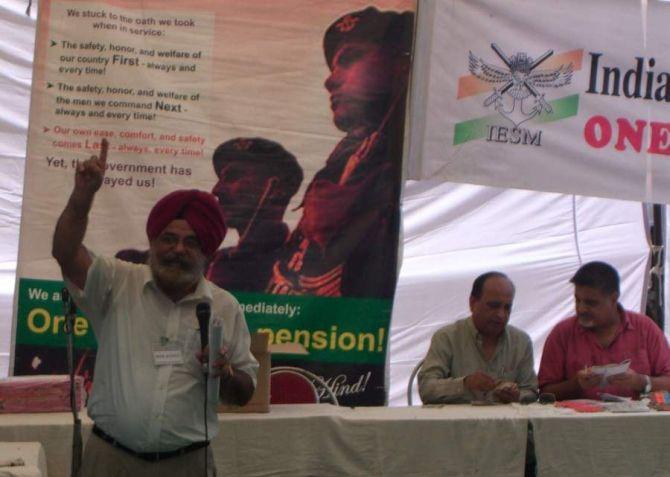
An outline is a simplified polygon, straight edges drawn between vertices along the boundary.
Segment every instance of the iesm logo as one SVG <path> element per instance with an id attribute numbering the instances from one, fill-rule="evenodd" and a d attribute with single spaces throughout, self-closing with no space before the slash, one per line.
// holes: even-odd
<path id="1" fill-rule="evenodd" d="M 482 103 L 486 107 L 493 106 L 497 112 L 512 123 L 517 128 L 523 123 L 543 112 L 552 113 L 553 109 L 545 99 L 545 95 L 537 88 L 559 87 L 570 84 L 572 76 L 572 65 L 564 66 L 550 70 L 537 70 L 535 69 L 554 53 L 551 49 L 534 60 L 524 52 L 519 52 L 508 58 L 505 53 L 494 43 L 490 46 L 503 62 L 505 67 L 489 64 L 469 52 L 469 71 L 478 78 L 489 83 L 502 86 L 493 88 L 493 93 Z M 523 108 L 528 98 L 531 103 L 529 107 Z M 510 101 L 505 105 L 505 94 Z"/>
<path id="2" fill-rule="evenodd" d="M 541 146 L 543 131 L 527 129 L 526 124 L 532 120 L 536 123 L 553 121 L 575 115 L 577 111 L 578 95 L 553 100 L 545 94 L 545 90 L 559 88 L 571 84 L 574 69 L 581 69 L 582 50 L 578 50 L 557 55 L 550 49 L 536 58 L 525 52 L 518 51 L 508 56 L 497 44 L 492 43 L 491 48 L 497 57 L 497 61 L 487 61 L 470 51 L 468 58 L 468 67 L 470 75 L 459 78 L 458 100 L 477 94 L 488 93 L 480 105 L 496 114 L 459 123 L 455 125 L 454 145 L 481 138 L 491 142 Z"/>

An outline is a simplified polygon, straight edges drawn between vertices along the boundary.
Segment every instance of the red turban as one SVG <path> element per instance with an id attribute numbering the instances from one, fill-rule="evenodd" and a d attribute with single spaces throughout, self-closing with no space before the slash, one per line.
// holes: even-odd
<path id="1" fill-rule="evenodd" d="M 202 250 L 206 256 L 212 255 L 217 250 L 225 235 L 226 228 L 218 201 L 213 194 L 195 189 L 174 191 L 165 196 L 156 203 L 152 209 L 147 220 L 146 232 L 150 242 L 158 237 L 162 232 L 173 220 L 180 219 L 186 220 L 195 233 L 201 245 Z"/>

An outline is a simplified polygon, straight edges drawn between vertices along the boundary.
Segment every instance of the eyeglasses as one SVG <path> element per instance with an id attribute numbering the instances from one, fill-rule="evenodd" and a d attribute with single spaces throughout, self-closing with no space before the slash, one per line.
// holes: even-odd
<path id="1" fill-rule="evenodd" d="M 175 247 L 181 242 L 184 248 L 188 250 L 195 251 L 201 250 L 201 246 L 199 240 L 194 236 L 187 236 L 183 238 L 171 233 L 164 233 L 159 236 L 157 240 L 162 245 L 168 247 Z"/>

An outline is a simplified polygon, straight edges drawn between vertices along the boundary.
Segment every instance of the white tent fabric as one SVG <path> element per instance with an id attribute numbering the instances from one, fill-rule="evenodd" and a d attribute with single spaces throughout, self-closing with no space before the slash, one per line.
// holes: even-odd
<path id="1" fill-rule="evenodd" d="M 473 277 L 492 268 L 507 272 L 517 284 L 517 296 L 512 322 L 530 333 L 534 341 L 536 361 L 547 333 L 556 322 L 571 313 L 572 293 L 568 280 L 580 263 L 595 259 L 607 260 L 618 268 L 623 278 L 623 304 L 638 311 L 643 298 L 648 250 L 641 205 L 637 203 L 444 183 L 412 182 L 407 184 L 403 201 L 404 226 L 403 263 L 396 297 L 391 331 L 389 404 L 404 405 L 405 387 L 411 369 L 424 354 L 432 334 L 438 327 L 467 315 L 467 297 Z M 24 14 L 28 0 L 4 0 L 0 6 L 0 124 L 0 324 L 0 377 L 8 373 L 12 320 L 12 312 L 28 115 L 34 30 L 35 6 L 30 19 Z M 413 118 L 421 118 L 422 111 L 413 110 Z"/>
<path id="2" fill-rule="evenodd" d="M 27 2 L 23 0 L 4 0 L 0 5 L 0 97 L 0 377 L 7 374 L 12 333 L 12 311 L 21 208 L 30 92 L 35 29 L 35 10 L 29 18 L 25 13 Z"/>

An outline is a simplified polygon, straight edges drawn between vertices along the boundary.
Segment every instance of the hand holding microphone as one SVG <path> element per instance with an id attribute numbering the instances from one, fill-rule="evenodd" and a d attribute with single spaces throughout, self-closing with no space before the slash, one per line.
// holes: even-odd
<path id="1" fill-rule="evenodd" d="M 232 365 L 230 361 L 229 356 L 228 349 L 225 347 L 223 347 L 218 350 L 218 357 L 212 360 L 211 365 L 211 376 L 221 378 L 223 382 L 227 381 L 232 377 L 234 373 Z"/>

